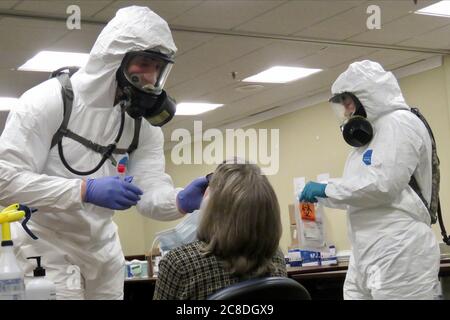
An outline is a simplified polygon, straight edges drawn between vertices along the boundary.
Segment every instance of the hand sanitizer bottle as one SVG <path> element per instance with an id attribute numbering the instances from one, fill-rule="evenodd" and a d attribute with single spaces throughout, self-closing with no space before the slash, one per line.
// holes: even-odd
<path id="1" fill-rule="evenodd" d="M 35 257 L 30 257 L 26 259 L 36 259 L 37 263 L 37 267 L 33 270 L 34 278 L 30 282 L 26 284 L 26 288 L 25 293 L 26 300 L 56 300 L 56 288 L 54 283 L 46 278 L 46 274 L 45 269 L 41 267 L 41 256 Z"/>

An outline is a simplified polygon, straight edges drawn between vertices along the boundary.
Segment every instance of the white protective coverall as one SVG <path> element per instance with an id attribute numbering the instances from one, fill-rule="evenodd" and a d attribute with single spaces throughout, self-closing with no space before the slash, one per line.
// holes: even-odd
<path id="1" fill-rule="evenodd" d="M 352 254 L 344 287 L 344 299 L 433 299 L 439 288 L 438 274 L 440 262 L 440 254 L 438 244 L 430 226 L 430 217 L 426 207 L 412 188 L 408 184 L 413 173 L 428 204 L 431 197 L 431 142 L 428 131 L 420 119 L 410 111 L 403 97 L 397 81 L 391 72 L 386 72 L 377 62 L 365 61 L 352 63 L 337 79 L 332 86 L 332 95 L 344 92 L 351 92 L 360 100 L 366 111 L 368 121 L 373 125 L 374 135 L 369 144 L 352 150 L 347 159 L 342 178 L 330 180 L 325 190 L 327 198 L 319 198 L 321 202 L 328 206 L 347 209 L 349 237 L 352 245 Z"/>
<path id="2" fill-rule="evenodd" d="M 11 111 L 0 141 L 0 205 L 4 206 L 19 202 L 38 209 L 29 223 L 29 227 L 40 239 L 35 241 L 30 239 L 18 224 L 12 231 L 18 258 L 27 274 L 31 273 L 33 266 L 27 257 L 40 255 L 47 274 L 57 284 L 57 298 L 118 299 L 123 298 L 124 270 L 124 259 L 115 223 L 111 220 L 115 211 L 80 201 L 82 177 L 72 174 L 62 164 L 56 146 L 50 150 L 51 139 L 63 121 L 63 103 L 60 83 L 54 77 L 30 89 L 21 96 L 18 107 Z M 119 10 L 114 18 L 102 30 L 91 51 L 87 64 L 71 77 L 74 93 L 73 109 L 68 128 L 79 135 L 104 146 L 113 142 L 119 129 L 121 112 L 118 106 L 113 107 L 116 91 L 116 72 L 125 54 L 130 51 L 138 51 L 158 47 L 166 53 L 173 53 L 177 50 L 166 22 L 148 8 L 133 6 Z M 130 155 L 127 175 L 134 176 L 133 183 L 144 191 L 136 209 L 143 215 L 160 220 L 173 220 L 182 216 L 176 208 L 176 196 L 179 190 L 174 188 L 170 176 L 165 173 L 165 161 L 163 151 L 163 135 L 160 128 L 151 126 L 147 121 L 142 121 L 138 148 Z M 63 138 L 64 154 L 69 164 L 77 170 L 86 171 L 95 168 L 102 156 L 69 138 Z M 131 143 L 134 133 L 134 120 L 127 115 L 123 133 L 117 148 L 127 148 Z M 90 178 L 117 175 L 116 169 L 109 160 Z"/>

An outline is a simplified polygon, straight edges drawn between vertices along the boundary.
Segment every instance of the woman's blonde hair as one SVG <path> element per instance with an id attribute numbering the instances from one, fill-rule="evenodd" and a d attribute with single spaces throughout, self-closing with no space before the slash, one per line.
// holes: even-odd
<path id="1" fill-rule="evenodd" d="M 234 275 L 241 277 L 248 275 L 258 276 L 269 272 L 274 267 L 272 259 L 278 248 L 282 230 L 279 205 L 276 195 L 266 176 L 262 175 L 260 169 L 257 165 L 246 163 L 236 163 L 236 161 L 229 161 L 218 166 L 212 176 L 209 186 L 209 198 L 204 208 L 203 216 L 197 233 L 198 239 L 207 244 L 203 251 L 206 255 L 212 254 L 220 258 L 225 263 L 225 267 Z"/>

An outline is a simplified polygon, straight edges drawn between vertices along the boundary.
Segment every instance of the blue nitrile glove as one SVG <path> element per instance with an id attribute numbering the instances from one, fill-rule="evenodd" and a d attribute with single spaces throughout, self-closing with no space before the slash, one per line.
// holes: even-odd
<path id="1" fill-rule="evenodd" d="M 201 201 L 208 185 L 208 180 L 204 177 L 200 177 L 194 180 L 181 191 L 177 194 L 177 205 L 180 212 L 185 213 L 190 213 L 200 208 Z"/>
<path id="2" fill-rule="evenodd" d="M 143 193 L 140 189 L 131 183 L 132 177 L 128 176 L 124 178 L 125 181 L 121 180 L 118 176 L 110 176 L 93 179 L 87 179 L 86 185 L 85 202 L 91 203 L 98 206 L 116 210 L 124 210 L 136 205 Z"/>
<path id="3" fill-rule="evenodd" d="M 324 184 L 310 181 L 305 186 L 299 198 L 300 202 L 307 202 L 314 203 L 318 201 L 316 197 L 326 198 L 325 189 L 327 185 L 328 184 Z"/>

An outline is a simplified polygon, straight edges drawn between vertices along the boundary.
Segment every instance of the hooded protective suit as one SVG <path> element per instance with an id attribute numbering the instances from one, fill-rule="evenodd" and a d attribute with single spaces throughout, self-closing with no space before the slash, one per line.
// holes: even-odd
<path id="1" fill-rule="evenodd" d="M 411 112 L 405 102 L 398 84 L 393 74 L 384 70 L 377 62 L 365 61 L 352 63 L 346 71 L 339 76 L 332 87 L 333 95 L 345 92 L 353 93 L 360 101 L 366 110 L 368 121 L 373 125 L 374 135 L 369 144 L 352 150 L 347 158 L 342 179 L 330 180 L 324 191 L 328 198 L 318 199 L 327 206 L 347 209 L 349 237 L 352 245 L 352 255 L 344 287 L 344 299 L 433 299 L 439 284 L 438 277 L 440 258 L 439 247 L 430 226 L 430 217 L 426 207 L 408 183 L 413 173 L 428 204 L 431 197 L 431 144 L 429 134 L 420 119 Z"/>
<path id="2" fill-rule="evenodd" d="M 13 230 L 14 241 L 26 272 L 31 272 L 33 266 L 24 258 L 40 254 L 48 275 L 57 284 L 57 297 L 62 298 L 122 298 L 124 271 L 124 259 L 117 232 L 117 227 L 112 218 L 114 211 L 81 201 L 81 178 L 69 172 L 61 162 L 56 146 L 50 150 L 50 144 L 63 119 L 63 104 L 60 85 L 57 79 L 50 79 L 25 92 L 20 99 L 19 107 L 11 111 L 0 141 L 0 206 L 16 202 L 24 203 L 39 209 L 30 222 L 29 227 L 40 239 L 36 241 L 31 240 L 20 230 Z M 91 51 L 87 64 L 71 77 L 74 93 L 73 109 L 68 128 L 79 135 L 102 145 L 112 144 L 119 129 L 121 112 L 119 106 L 113 107 L 116 91 L 116 72 L 125 54 L 130 51 L 138 51 L 157 47 L 162 53 L 175 54 L 176 48 L 167 23 L 148 8 L 132 6 L 120 10 L 101 32 Z M 177 210 L 175 198 L 179 189 L 174 189 L 170 176 L 165 173 L 165 163 L 163 151 L 163 135 L 161 129 L 143 121 L 140 133 L 139 146 L 130 156 L 128 174 L 134 176 L 133 183 L 144 191 L 136 209 L 143 215 L 160 220 L 172 220 L 182 216 Z M 70 139 L 63 139 L 63 147 L 67 161 L 73 168 L 83 171 L 91 169 L 100 161 L 101 155 Z M 117 148 L 127 148 L 131 143 L 134 133 L 134 120 L 127 115 L 123 133 Z M 114 166 L 108 160 L 91 178 L 117 175 Z M 76 274 L 79 267 L 81 278 Z"/>

